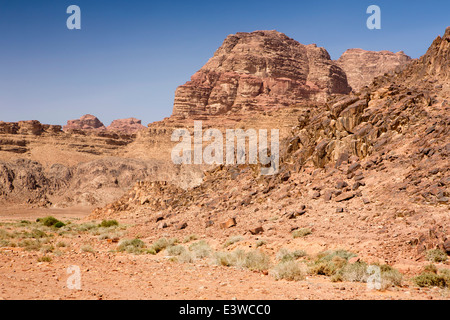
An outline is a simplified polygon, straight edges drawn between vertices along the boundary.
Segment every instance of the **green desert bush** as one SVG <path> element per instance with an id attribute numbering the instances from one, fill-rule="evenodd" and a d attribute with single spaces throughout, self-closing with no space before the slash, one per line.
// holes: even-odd
<path id="1" fill-rule="evenodd" d="M 116 227 L 120 225 L 119 224 L 118 221 L 114 220 L 103 220 L 99 225 L 99 227 L 104 228 Z"/>
<path id="2" fill-rule="evenodd" d="M 49 217 L 42 218 L 38 218 L 36 221 L 48 227 L 60 228 L 64 226 L 65 226 L 65 224 L 57 219 L 51 216 L 47 216 Z"/>
<path id="3" fill-rule="evenodd" d="M 413 278 L 413 281 L 417 286 L 422 287 L 442 287 L 440 288 L 448 287 L 450 284 L 449 279 L 445 275 L 429 272 L 424 272 L 419 275 Z"/>

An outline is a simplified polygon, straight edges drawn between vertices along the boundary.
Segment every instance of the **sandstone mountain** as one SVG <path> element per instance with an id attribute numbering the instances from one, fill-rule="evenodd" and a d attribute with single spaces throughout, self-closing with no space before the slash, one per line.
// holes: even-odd
<path id="1" fill-rule="evenodd" d="M 375 77 L 380 76 L 388 72 L 397 68 L 401 68 L 411 61 L 411 58 L 405 54 L 402 51 L 395 53 L 388 51 L 368 51 L 360 49 L 349 49 L 343 53 L 341 57 L 335 63 L 342 68 L 346 73 L 349 85 L 351 86 L 353 90 L 357 91 L 363 87 L 369 85 Z"/>
<path id="2" fill-rule="evenodd" d="M 192 76 L 191 80 L 176 90 L 173 111 L 173 116 L 181 117 L 215 115 L 230 112 L 246 111 L 255 109 L 265 110 L 278 106 L 286 106 L 305 101 L 316 101 L 325 102 L 327 97 L 333 94 L 346 94 L 350 92 L 345 73 L 331 60 L 327 51 L 314 45 L 304 45 L 276 31 L 257 31 L 249 33 L 238 33 L 227 37 L 222 45 L 213 56 L 197 73 Z"/>
<path id="3" fill-rule="evenodd" d="M 106 128 L 102 122 L 96 117 L 92 115 L 88 114 L 87 114 L 78 119 L 72 120 L 68 120 L 66 125 L 63 128 L 64 131 L 73 130 L 91 130 L 96 129 L 101 130 L 105 130 Z"/>
<path id="4" fill-rule="evenodd" d="M 110 131 L 116 131 L 131 134 L 135 133 L 140 130 L 145 129 L 145 126 L 142 125 L 141 120 L 139 120 L 135 118 L 128 118 L 126 119 L 122 119 L 114 120 L 106 129 Z"/>
<path id="5" fill-rule="evenodd" d="M 449 205 L 450 168 L 447 163 L 450 152 L 450 112 L 448 84 L 449 67 L 448 60 L 450 27 L 446 33 L 435 40 L 425 55 L 402 70 L 396 70 L 377 78 L 366 88 L 357 93 L 335 98 L 311 108 L 307 105 L 297 105 L 290 110 L 298 117 L 297 124 L 282 143 L 281 171 L 275 176 L 260 176 L 259 165 L 219 166 L 207 172 L 203 182 L 197 187 L 185 190 L 166 182 L 141 182 L 119 199 L 102 208 L 93 211 L 91 218 L 145 216 L 146 221 L 163 221 L 163 224 L 154 224 L 152 233 L 164 228 L 174 234 L 182 230 L 186 233 L 199 232 L 220 238 L 227 228 L 227 219 L 231 219 L 234 233 L 251 234 L 257 229 L 271 236 L 288 233 L 301 227 L 310 226 L 316 234 L 315 241 L 335 242 L 364 252 L 368 257 L 378 256 L 388 263 L 423 259 L 426 250 L 439 248 L 450 254 Z M 194 93 L 192 82 L 189 88 Z"/>

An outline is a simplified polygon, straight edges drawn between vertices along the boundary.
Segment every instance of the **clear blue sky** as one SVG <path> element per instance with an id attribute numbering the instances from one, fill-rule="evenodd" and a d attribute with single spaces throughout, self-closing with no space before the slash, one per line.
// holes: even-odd
<path id="1" fill-rule="evenodd" d="M 186 82 L 213 54 L 227 35 L 241 31 L 270 30 L 276 29 L 304 44 L 315 43 L 326 48 L 333 59 L 337 59 L 347 48 L 362 48 L 368 50 L 403 51 L 414 58 L 421 56 L 436 36 L 441 35 L 450 23 L 450 0 L 411 1 L 399 0 L 284 1 L 242 0 L 139 1 L 133 0 L 0 0 L 0 121 L 14 121 L 36 119 L 44 123 L 64 125 L 68 119 L 75 119 L 87 113 L 94 114 L 107 125 L 114 119 L 132 117 L 142 119 L 144 124 L 161 119 L 171 114 L 175 88 Z M 382 30 L 370 30 L 366 28 L 366 8 L 373 3 L 381 7 L 382 14 Z M 67 7 L 74 4 L 81 8 L 81 30 L 67 30 Z"/>

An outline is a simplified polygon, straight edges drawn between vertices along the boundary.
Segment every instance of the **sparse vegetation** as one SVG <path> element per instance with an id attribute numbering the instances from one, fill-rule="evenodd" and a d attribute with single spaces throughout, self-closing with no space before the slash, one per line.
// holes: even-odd
<path id="1" fill-rule="evenodd" d="M 193 252 L 195 256 L 195 258 L 200 259 L 207 257 L 209 257 L 211 254 L 212 250 L 208 243 L 206 241 L 202 240 L 192 244 L 189 246 L 189 250 Z"/>
<path id="2" fill-rule="evenodd" d="M 225 241 L 224 248 L 225 248 L 229 246 L 239 242 L 243 240 L 243 237 L 239 235 L 238 235 L 230 237 L 226 242 Z"/>
<path id="3" fill-rule="evenodd" d="M 335 251 L 326 251 L 317 255 L 316 260 L 310 265 L 309 272 L 313 274 L 323 275 L 328 276 L 332 276 L 336 274 L 338 270 L 340 270 L 347 262 L 349 258 L 355 256 L 353 253 L 342 250 Z"/>
<path id="4" fill-rule="evenodd" d="M 307 255 L 305 251 L 301 250 L 296 250 L 292 251 L 292 252 L 284 248 L 282 248 L 277 254 L 276 258 L 282 262 L 292 261 L 298 259 L 298 258 L 303 257 Z"/>
<path id="5" fill-rule="evenodd" d="M 224 266 L 233 266 L 247 268 L 251 270 L 261 271 L 270 269 L 270 258 L 264 253 L 258 250 L 247 252 L 242 251 L 244 250 L 237 249 L 232 252 L 216 252 L 215 256 L 215 260 L 216 264 Z"/>
<path id="6" fill-rule="evenodd" d="M 18 244 L 18 246 L 23 248 L 28 251 L 36 251 L 40 249 L 42 245 L 40 241 L 38 239 L 34 240 L 28 239 L 27 239 L 20 241 Z"/>
<path id="7" fill-rule="evenodd" d="M 243 266 L 251 270 L 257 271 L 261 271 L 268 270 L 270 267 L 270 258 L 266 254 L 261 251 L 257 250 L 256 250 L 248 252 L 245 256 L 244 264 Z"/>
<path id="8" fill-rule="evenodd" d="M 258 248 L 266 244 L 266 241 L 262 240 L 258 240 L 256 243 L 256 247 Z"/>
<path id="9" fill-rule="evenodd" d="M 173 239 L 161 238 L 153 242 L 153 243 L 149 248 L 148 253 L 155 254 L 156 254 L 165 249 L 168 247 L 172 246 L 178 242 L 178 240 L 177 239 Z"/>
<path id="10" fill-rule="evenodd" d="M 40 257 L 36 260 L 39 262 L 51 262 L 52 260 L 53 259 L 49 256 L 44 256 Z"/>
<path id="11" fill-rule="evenodd" d="M 197 235 L 193 234 L 187 236 L 183 239 L 183 243 L 187 243 L 198 239 Z"/>
<path id="12" fill-rule="evenodd" d="M 166 248 L 167 255 L 172 256 L 180 256 L 184 251 L 185 253 L 186 249 L 184 246 L 180 245 L 176 245 L 174 246 L 170 246 Z"/>
<path id="13" fill-rule="evenodd" d="M 299 281 L 304 279 L 305 275 L 300 266 L 297 262 L 292 260 L 287 260 L 289 261 L 283 261 L 278 264 L 272 269 L 271 269 L 270 273 L 276 280 L 280 280 L 282 279 L 290 281 Z"/>
<path id="14" fill-rule="evenodd" d="M 317 256 L 315 261 L 309 265 L 309 273 L 314 274 L 329 276 L 333 282 L 343 281 L 358 282 L 367 282 L 371 274 L 369 271 L 369 266 L 366 262 L 360 261 L 349 263 L 348 260 L 356 255 L 352 253 L 344 250 L 339 250 L 335 251 L 327 251 L 322 253 Z M 397 270 L 388 265 L 375 265 L 374 266 L 379 267 L 380 283 L 380 289 L 383 290 L 391 286 L 400 286 L 402 282 L 402 274 Z"/>
<path id="15" fill-rule="evenodd" d="M 435 263 L 444 262 L 448 259 L 447 254 L 443 251 L 439 249 L 433 249 L 426 252 L 426 257 L 428 261 L 435 262 Z"/>
<path id="16" fill-rule="evenodd" d="M 146 246 L 144 242 L 141 240 L 136 238 L 134 239 L 128 239 L 122 240 L 119 244 L 117 248 L 117 251 L 121 252 L 125 252 L 135 254 L 141 254 Z"/>
<path id="17" fill-rule="evenodd" d="M 300 228 L 302 229 L 294 230 L 292 233 L 293 238 L 296 239 L 294 238 L 304 237 L 311 234 L 312 233 L 311 229 L 307 228 Z"/>
<path id="18" fill-rule="evenodd" d="M 84 252 L 93 253 L 95 252 L 93 248 L 91 247 L 93 246 L 88 245 L 84 245 L 81 247 L 81 251 Z"/>
<path id="19" fill-rule="evenodd" d="M 63 241 L 59 241 L 56 245 L 56 247 L 60 248 L 63 247 L 67 247 L 68 245 L 67 243 Z"/>
<path id="20" fill-rule="evenodd" d="M 118 221 L 114 220 L 103 220 L 99 225 L 99 227 L 104 228 L 116 227 L 120 225 L 119 224 Z"/>
<path id="21" fill-rule="evenodd" d="M 54 246 L 52 245 L 45 245 L 41 247 L 40 251 L 45 254 L 45 253 L 49 253 L 54 251 Z"/>

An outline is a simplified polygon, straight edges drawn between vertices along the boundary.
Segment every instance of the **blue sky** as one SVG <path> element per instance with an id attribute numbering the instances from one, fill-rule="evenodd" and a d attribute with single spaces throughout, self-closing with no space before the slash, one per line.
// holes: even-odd
<path id="1" fill-rule="evenodd" d="M 333 59 L 337 59 L 347 48 L 362 48 L 368 50 L 403 51 L 415 59 L 424 54 L 434 38 L 442 34 L 450 23 L 450 0 L 406 1 L 402 0 L 388 1 L 381 0 L 301 1 L 231 0 L 223 1 L 207 0 L 175 1 L 95 0 L 0 0 L 0 121 L 14 121 L 36 119 L 44 123 L 64 125 L 67 120 L 77 118 L 87 113 L 94 114 L 107 125 L 114 119 L 133 117 L 142 119 L 144 124 L 163 119 L 171 114 L 175 88 L 186 82 L 213 54 L 228 34 L 275 29 L 304 44 L 314 43 L 327 49 Z M 381 8 L 382 30 L 368 30 L 366 8 L 373 3 Z M 66 10 L 69 5 L 78 5 L 81 9 L 81 30 L 68 30 L 66 26 L 67 15 Z"/>

